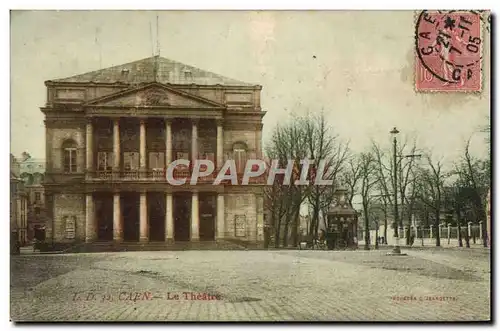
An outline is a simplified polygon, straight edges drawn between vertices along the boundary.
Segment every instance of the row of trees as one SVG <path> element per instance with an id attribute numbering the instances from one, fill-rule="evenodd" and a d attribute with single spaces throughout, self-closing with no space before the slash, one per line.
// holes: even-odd
<path id="1" fill-rule="evenodd" d="M 311 236 L 317 235 L 320 222 L 326 223 L 326 213 L 333 200 L 335 189 L 340 185 L 348 190 L 348 199 L 352 206 L 355 199 L 361 201 L 364 224 L 358 224 L 364 227 L 366 249 L 369 245 L 369 230 L 372 223 L 384 222 L 383 238 L 387 238 L 389 229 L 406 226 L 409 232 L 413 217 L 419 220 L 419 225 L 426 227 L 432 224 L 437 229 L 443 217 L 454 215 L 454 220 L 481 222 L 485 225 L 486 217 L 485 206 L 487 193 L 490 186 L 490 158 L 483 159 L 472 156 L 470 152 L 470 140 L 465 143 L 461 157 L 454 162 L 445 164 L 434 157 L 430 151 L 419 150 L 415 140 L 401 139 L 394 154 L 391 146 L 386 147 L 375 141 L 364 152 L 355 153 L 350 150 L 349 143 L 341 140 L 327 123 L 323 115 L 315 116 L 309 115 L 283 124 L 276 127 L 266 147 L 266 153 L 269 158 L 279 160 L 284 168 L 289 160 L 294 160 L 297 166 L 297 170 L 301 170 L 300 160 L 308 158 L 317 162 L 325 159 L 328 170 L 322 178 L 333 180 L 333 186 L 297 186 L 291 181 L 290 185 L 283 185 L 278 181 L 266 188 L 266 205 L 275 245 L 289 246 L 289 232 L 293 247 L 297 245 L 300 209 L 306 206 L 310 215 L 310 222 L 306 233 Z M 388 224 L 388 220 L 394 220 L 394 203 L 398 205 L 399 225 Z M 440 246 L 439 231 L 436 231 L 436 245 Z M 396 188 L 398 201 L 394 201 L 394 192 Z M 409 242 L 409 233 L 405 236 Z"/>

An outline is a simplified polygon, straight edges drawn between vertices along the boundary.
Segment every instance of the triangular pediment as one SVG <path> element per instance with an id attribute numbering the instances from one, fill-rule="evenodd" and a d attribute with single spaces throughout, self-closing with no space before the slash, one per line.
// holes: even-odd
<path id="1" fill-rule="evenodd" d="M 224 105 L 183 91 L 178 90 L 166 85 L 158 83 L 151 83 L 143 86 L 122 91 L 103 97 L 89 101 L 84 105 L 95 107 L 155 107 L 178 108 L 224 108 Z"/>

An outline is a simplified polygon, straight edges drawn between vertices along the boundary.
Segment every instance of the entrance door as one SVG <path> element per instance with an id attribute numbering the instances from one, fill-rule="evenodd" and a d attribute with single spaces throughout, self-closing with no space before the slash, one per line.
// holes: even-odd
<path id="1" fill-rule="evenodd" d="M 216 204 L 216 197 L 214 194 L 207 193 L 203 194 L 200 194 L 199 203 L 199 215 L 200 221 L 199 232 L 200 240 L 206 240 L 210 241 L 215 240 L 215 226 Z"/>
<path id="2" fill-rule="evenodd" d="M 97 219 L 97 224 L 98 228 L 97 233 L 98 240 L 107 241 L 113 240 L 113 197 L 112 193 L 94 193 L 95 214 L 94 215 Z"/>
<path id="3" fill-rule="evenodd" d="M 190 193 L 178 193 L 173 195 L 173 201 L 174 231 L 174 240 L 179 241 L 189 241 L 190 239 L 191 198 L 192 197 Z"/>
<path id="4" fill-rule="evenodd" d="M 149 192 L 147 198 L 148 205 L 149 231 L 149 237 L 150 241 L 165 241 L 165 194 L 160 192 L 161 193 L 153 192 Z"/>
<path id="5" fill-rule="evenodd" d="M 139 241 L 139 227 L 140 219 L 139 214 L 140 202 L 138 193 L 127 193 L 121 193 L 121 207 L 123 223 L 123 235 L 124 241 Z"/>

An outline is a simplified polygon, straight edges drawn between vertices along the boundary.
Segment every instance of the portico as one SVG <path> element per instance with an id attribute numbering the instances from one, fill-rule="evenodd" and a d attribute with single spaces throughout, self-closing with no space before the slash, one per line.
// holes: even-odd
<path id="1" fill-rule="evenodd" d="M 86 198 L 87 205 L 86 218 L 86 242 L 114 240 L 115 242 L 132 241 L 146 242 L 157 241 L 169 242 L 174 240 L 181 241 L 215 240 L 224 238 L 224 193 L 202 192 L 193 191 L 171 192 L 166 193 L 158 192 L 101 192 L 87 193 Z"/>

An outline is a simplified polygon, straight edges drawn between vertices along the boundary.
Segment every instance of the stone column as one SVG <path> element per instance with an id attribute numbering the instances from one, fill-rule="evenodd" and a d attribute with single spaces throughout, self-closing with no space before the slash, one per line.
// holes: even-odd
<path id="1" fill-rule="evenodd" d="M 191 218 L 191 241 L 198 241 L 199 239 L 199 206 L 198 193 L 197 191 L 193 191 L 192 196 Z"/>
<path id="2" fill-rule="evenodd" d="M 171 123 L 171 119 L 166 119 L 166 129 L 165 131 L 166 135 L 165 139 L 166 145 L 166 154 L 165 152 L 166 159 L 166 163 L 165 167 L 169 167 L 168 166 L 172 161 L 172 136 Z"/>
<path id="3" fill-rule="evenodd" d="M 472 222 L 468 222 L 468 235 L 470 239 L 472 236 L 471 225 L 472 227 Z"/>
<path id="4" fill-rule="evenodd" d="M 216 153 L 217 151 L 216 158 L 216 169 L 220 169 L 223 165 L 224 160 L 223 159 L 223 148 L 224 144 L 223 137 L 223 120 L 217 120 L 217 148 Z"/>
<path id="5" fill-rule="evenodd" d="M 433 225 L 430 225 L 430 237 L 428 238 L 432 239 L 433 237 Z"/>
<path id="6" fill-rule="evenodd" d="M 121 208 L 120 193 L 115 193 L 113 199 L 113 239 L 114 241 L 119 242 L 123 240 L 123 232 L 121 218 Z"/>
<path id="7" fill-rule="evenodd" d="M 120 135 L 119 122 L 119 118 L 115 118 L 113 124 L 113 161 L 114 159 L 113 171 L 119 173 L 120 171 L 120 158 L 121 154 L 120 149 Z"/>
<path id="8" fill-rule="evenodd" d="M 166 193 L 166 208 L 165 223 L 166 221 L 165 228 L 166 233 L 165 237 L 165 241 L 172 241 L 174 238 L 174 232 L 173 211 L 173 206 L 172 193 Z"/>
<path id="9" fill-rule="evenodd" d="M 225 197 L 223 193 L 219 193 L 217 197 L 217 220 L 216 235 L 216 239 L 222 239 L 224 238 L 225 228 Z"/>
<path id="10" fill-rule="evenodd" d="M 198 137 L 197 127 L 198 125 L 198 119 L 192 119 L 192 133 L 191 158 L 191 167 L 194 163 L 194 159 L 195 161 L 198 157 L 198 141 L 197 143 Z"/>
<path id="11" fill-rule="evenodd" d="M 146 192 L 141 192 L 140 195 L 140 240 L 141 242 L 145 242 L 149 241 L 148 225 L 147 204 L 147 196 Z"/>
<path id="12" fill-rule="evenodd" d="M 482 239 L 483 239 L 483 231 L 482 226 L 483 222 L 481 220 L 479 223 L 479 238 Z"/>
<path id="13" fill-rule="evenodd" d="M 93 194 L 91 193 L 87 193 L 86 196 L 86 230 L 85 241 L 88 243 L 94 241 L 96 238 L 95 215 L 94 212 L 94 207 Z"/>
<path id="14" fill-rule="evenodd" d="M 140 119 L 140 169 L 141 177 L 145 177 L 146 169 L 146 124 L 145 119 Z"/>
<path id="15" fill-rule="evenodd" d="M 91 179 L 94 166 L 93 168 L 93 127 L 92 120 L 88 118 L 88 121 L 86 125 L 86 175 L 87 179 Z"/>

